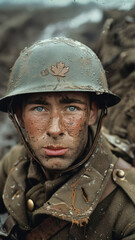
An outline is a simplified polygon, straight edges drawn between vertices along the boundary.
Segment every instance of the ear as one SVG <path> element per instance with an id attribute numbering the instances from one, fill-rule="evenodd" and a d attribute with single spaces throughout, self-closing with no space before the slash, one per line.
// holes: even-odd
<path id="1" fill-rule="evenodd" d="M 96 103 L 94 102 L 92 102 L 89 114 L 89 126 L 93 125 L 96 121 L 98 113 L 98 107 Z"/>
<path id="2" fill-rule="evenodd" d="M 24 129 L 24 123 L 22 115 L 23 115 L 22 107 L 17 106 L 15 109 L 15 113 L 18 121 L 22 129 L 23 127 Z"/>

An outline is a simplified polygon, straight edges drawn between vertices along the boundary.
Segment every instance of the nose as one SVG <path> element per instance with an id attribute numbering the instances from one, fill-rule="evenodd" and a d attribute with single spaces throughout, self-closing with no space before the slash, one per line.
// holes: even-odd
<path id="1" fill-rule="evenodd" d="M 47 131 L 47 135 L 50 136 L 54 137 L 55 138 L 59 136 L 61 136 L 65 133 L 63 132 L 62 119 L 58 116 L 52 116 L 50 119 L 49 125 Z"/>

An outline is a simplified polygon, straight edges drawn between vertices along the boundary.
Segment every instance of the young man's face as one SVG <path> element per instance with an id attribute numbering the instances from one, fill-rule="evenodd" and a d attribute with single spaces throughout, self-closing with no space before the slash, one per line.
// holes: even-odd
<path id="1" fill-rule="evenodd" d="M 45 169 L 52 170 L 63 170 L 67 168 L 72 165 L 77 158 L 82 155 L 85 150 L 87 144 L 88 138 L 88 126 L 93 124 L 95 122 L 97 115 L 97 107 L 93 102 L 90 109 L 90 98 L 89 94 L 85 93 L 77 92 L 63 92 L 61 93 L 47 93 L 29 94 L 24 101 L 22 111 L 17 110 L 17 116 L 22 127 L 25 129 L 28 142 L 35 153 L 37 157 Z"/>

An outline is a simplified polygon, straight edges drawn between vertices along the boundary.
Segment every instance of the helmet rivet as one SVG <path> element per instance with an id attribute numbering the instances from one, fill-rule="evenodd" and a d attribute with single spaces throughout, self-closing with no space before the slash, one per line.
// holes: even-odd
<path id="1" fill-rule="evenodd" d="M 123 170 L 119 169 L 118 169 L 116 174 L 118 174 L 116 175 L 120 178 L 123 178 L 125 176 L 125 172 Z"/>
<path id="2" fill-rule="evenodd" d="M 28 209 L 29 211 L 33 211 L 34 207 L 34 203 L 32 199 L 28 199 L 27 204 Z"/>

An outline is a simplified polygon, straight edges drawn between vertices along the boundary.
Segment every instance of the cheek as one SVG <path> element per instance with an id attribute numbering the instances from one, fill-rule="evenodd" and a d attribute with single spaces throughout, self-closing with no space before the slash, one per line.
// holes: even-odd
<path id="1" fill-rule="evenodd" d="M 46 123 L 43 119 L 42 122 L 39 118 L 37 119 L 36 117 L 26 116 L 28 117 L 24 117 L 24 125 L 27 136 L 30 140 L 30 138 L 39 137 L 42 133 L 43 132 L 44 132 Z"/>
<path id="2" fill-rule="evenodd" d="M 77 137 L 78 136 L 82 133 L 87 129 L 88 129 L 88 122 L 87 118 L 85 114 L 81 115 L 83 116 L 78 116 L 72 117 L 65 121 L 65 127 L 69 135 L 73 137 Z"/>

